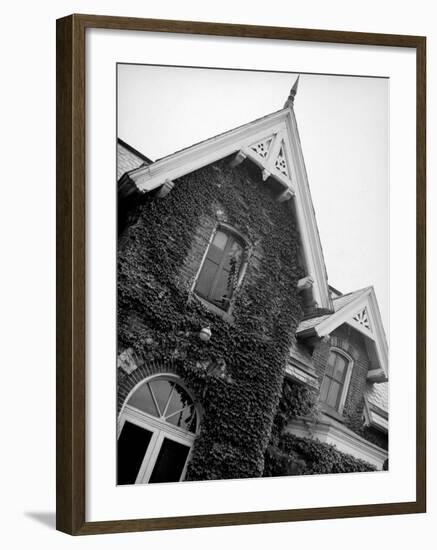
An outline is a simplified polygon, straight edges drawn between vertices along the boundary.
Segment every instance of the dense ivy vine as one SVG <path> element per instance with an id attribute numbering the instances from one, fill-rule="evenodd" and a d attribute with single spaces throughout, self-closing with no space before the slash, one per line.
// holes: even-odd
<path id="1" fill-rule="evenodd" d="M 201 433 L 196 440 L 186 479 L 218 479 L 262 476 L 265 456 L 283 382 L 285 364 L 291 340 L 302 314 L 301 304 L 296 290 L 297 281 L 302 275 L 297 256 L 298 234 L 289 203 L 277 203 L 271 188 L 261 181 L 259 171 L 246 163 L 234 169 L 229 168 L 228 158 L 179 179 L 174 189 L 165 199 L 159 200 L 147 195 L 138 203 L 135 215 L 119 241 L 118 270 L 118 350 L 132 348 L 141 360 L 170 357 L 203 406 Z M 253 249 L 244 281 L 235 298 L 232 323 L 213 313 L 197 300 L 192 299 L 184 272 L 184 263 L 191 250 L 194 236 L 205 220 L 216 220 L 218 210 L 226 221 L 240 231 L 252 245 Z M 206 344 L 200 341 L 198 334 L 203 326 L 211 327 L 212 339 Z"/>
<path id="2" fill-rule="evenodd" d="M 388 450 L 388 440 L 389 436 L 387 433 L 383 433 L 377 430 L 371 428 L 363 425 L 353 431 L 357 432 L 356 433 L 371 443 L 372 443 L 385 450 Z"/>
<path id="3" fill-rule="evenodd" d="M 370 471 L 376 470 L 371 464 L 339 451 L 332 445 L 321 442 L 315 439 L 299 437 L 283 431 L 287 424 L 292 418 L 301 417 L 316 421 L 320 414 L 317 392 L 308 387 L 285 380 L 274 423 L 269 444 L 266 451 L 264 473 L 264 477 L 273 477 L 277 476 Z"/>

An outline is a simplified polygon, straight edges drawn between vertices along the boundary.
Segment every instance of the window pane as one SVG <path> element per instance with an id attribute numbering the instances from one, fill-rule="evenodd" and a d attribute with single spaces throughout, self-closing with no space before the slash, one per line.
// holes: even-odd
<path id="1" fill-rule="evenodd" d="M 230 274 L 227 270 L 222 269 L 218 275 L 213 292 L 210 293 L 210 300 L 215 304 L 226 310 L 229 304 L 229 300 L 232 295 L 232 282 Z"/>
<path id="2" fill-rule="evenodd" d="M 325 402 L 326 400 L 330 384 L 330 379 L 326 376 L 325 376 L 322 382 L 320 393 L 320 399 Z"/>
<path id="3" fill-rule="evenodd" d="M 212 245 L 221 250 L 224 250 L 225 247 L 228 239 L 227 235 L 222 231 L 218 230 L 213 238 Z"/>
<path id="4" fill-rule="evenodd" d="M 217 270 L 218 266 L 207 258 L 206 258 L 204 262 L 196 284 L 195 291 L 200 295 L 206 298 L 208 298 Z"/>
<path id="5" fill-rule="evenodd" d="M 203 264 L 196 283 L 195 290 L 196 293 L 224 310 L 228 309 L 230 300 L 237 283 L 243 260 L 244 247 L 234 236 L 230 235 L 225 231 L 220 230 L 216 232 L 212 241 L 208 249 L 207 255 Z"/>
<path id="6" fill-rule="evenodd" d="M 332 376 L 333 374 L 336 361 L 337 354 L 333 352 L 330 352 L 328 358 L 326 372 L 327 375 Z"/>
<path id="7" fill-rule="evenodd" d="M 339 354 L 335 354 L 336 358 L 333 374 L 333 377 L 338 380 L 338 381 L 343 382 L 346 372 L 347 362 L 345 358 Z"/>
<path id="8" fill-rule="evenodd" d="M 166 406 L 172 389 L 173 388 L 173 384 L 167 380 L 159 379 L 161 380 L 151 380 L 150 385 L 152 390 L 159 407 L 160 416 L 162 416 L 164 412 Z"/>
<path id="9" fill-rule="evenodd" d="M 209 248 L 207 253 L 207 257 L 212 261 L 217 264 L 219 264 L 222 258 L 224 250 L 228 240 L 228 236 L 222 231 L 217 231 Z"/>
<path id="10" fill-rule="evenodd" d="M 195 422 L 193 422 L 195 415 L 195 411 L 193 405 L 186 407 L 182 410 L 176 413 L 174 413 L 170 416 L 166 418 L 166 421 L 185 430 L 195 432 Z"/>
<path id="11" fill-rule="evenodd" d="M 238 275 L 239 270 L 241 262 L 243 249 L 241 245 L 236 241 L 234 240 L 229 248 L 228 252 L 227 252 L 224 264 L 224 268 L 228 270 L 234 269 L 235 273 Z"/>
<path id="12" fill-rule="evenodd" d="M 192 420 L 187 420 L 187 427 L 191 433 L 196 433 L 197 425 L 197 415 L 194 409 L 191 419 Z"/>
<path id="13" fill-rule="evenodd" d="M 169 439 L 165 438 L 162 445 L 151 476 L 148 483 L 172 482 L 176 482 L 180 480 L 190 448 L 186 446 Z"/>
<path id="14" fill-rule="evenodd" d="M 192 400 L 181 386 L 176 385 L 167 408 L 166 417 L 167 417 L 180 410 L 184 408 L 188 405 L 192 405 Z"/>
<path id="15" fill-rule="evenodd" d="M 134 393 L 129 400 L 128 404 L 154 416 L 159 416 L 159 414 L 154 403 L 149 387 L 148 383 L 143 383 Z"/>
<path id="16" fill-rule="evenodd" d="M 152 433 L 132 423 L 126 421 L 118 440 L 117 455 L 117 484 L 121 485 L 128 484 L 134 484 L 151 439 Z"/>
<path id="17" fill-rule="evenodd" d="M 329 389 L 328 394 L 326 399 L 326 403 L 330 406 L 334 408 L 337 408 L 338 404 L 341 387 L 339 383 L 334 380 L 331 380 Z"/>

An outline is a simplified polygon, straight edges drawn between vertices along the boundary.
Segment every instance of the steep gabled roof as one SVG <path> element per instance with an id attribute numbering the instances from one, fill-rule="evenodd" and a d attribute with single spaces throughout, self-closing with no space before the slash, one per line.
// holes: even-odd
<path id="1" fill-rule="evenodd" d="M 334 313 L 338 311 L 354 300 L 368 289 L 365 288 L 346 294 L 338 296 L 333 299 L 333 305 Z M 329 313 L 320 315 L 303 320 L 300 324 L 298 328 L 298 333 L 302 333 L 305 331 L 313 328 L 320 324 L 323 321 L 331 317 L 333 313 Z"/>
<path id="2" fill-rule="evenodd" d="M 304 162 L 295 116 L 291 104 L 283 109 L 186 148 L 146 166 L 142 166 L 130 172 L 129 177 L 141 192 L 149 192 L 192 172 L 223 158 L 236 154 L 235 165 L 247 158 L 260 167 L 264 181 L 273 178 L 282 185 L 283 191 L 279 197 L 280 201 L 289 199 L 293 197 L 302 245 L 306 273 L 313 281 L 313 297 L 319 307 L 332 310 L 332 302 L 327 282 L 327 274 Z"/>
<path id="3" fill-rule="evenodd" d="M 315 335 L 322 337 L 328 335 L 342 324 L 346 323 L 363 334 L 366 338 L 369 354 L 376 357 L 377 363 L 376 367 L 369 371 L 369 380 L 378 381 L 386 381 L 388 376 L 388 347 L 384 329 L 373 287 L 367 287 L 351 293 L 339 296 L 333 299 L 334 313 L 326 314 L 303 320 L 298 327 L 297 335 L 303 338 Z"/>

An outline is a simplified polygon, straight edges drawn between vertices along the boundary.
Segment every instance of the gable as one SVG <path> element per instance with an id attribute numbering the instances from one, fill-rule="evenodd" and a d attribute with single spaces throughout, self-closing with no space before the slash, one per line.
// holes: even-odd
<path id="1" fill-rule="evenodd" d="M 367 351 L 372 360 L 373 367 L 369 372 L 368 379 L 375 381 L 383 381 L 388 379 L 388 347 L 375 293 L 373 287 L 368 287 L 333 299 L 334 313 L 303 320 L 298 327 L 297 334 L 304 338 L 315 334 L 320 337 L 327 336 L 342 324 L 347 324 L 364 335 L 367 347 Z"/>
<path id="2" fill-rule="evenodd" d="M 367 307 L 365 306 L 353 316 L 352 321 L 356 323 L 371 333 L 373 332 L 371 326 L 369 319 L 370 316 L 367 310 Z"/>
<path id="3" fill-rule="evenodd" d="M 286 133 L 283 131 L 279 131 L 250 145 L 248 148 L 243 148 L 242 152 L 247 157 L 260 166 L 263 171 L 263 179 L 265 180 L 272 175 L 275 178 L 294 194 L 294 185 L 292 179 L 286 152 L 287 148 L 284 140 L 286 140 Z"/>
<path id="4" fill-rule="evenodd" d="M 247 159 L 258 166 L 267 185 L 272 178 L 281 185 L 283 190 L 279 196 L 278 201 L 293 200 L 301 240 L 303 261 L 308 279 L 312 285 L 312 296 L 317 306 L 332 311 L 332 303 L 328 287 L 326 270 L 303 158 L 294 112 L 289 106 L 281 110 L 182 150 L 163 158 L 148 166 L 142 166 L 130 172 L 129 176 L 140 191 L 147 192 L 175 182 L 178 178 L 228 156 L 235 155 L 231 165 L 236 165 Z"/>

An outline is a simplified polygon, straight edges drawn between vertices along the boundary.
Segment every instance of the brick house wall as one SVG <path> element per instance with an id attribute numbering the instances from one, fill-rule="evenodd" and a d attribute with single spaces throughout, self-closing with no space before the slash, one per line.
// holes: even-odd
<path id="1" fill-rule="evenodd" d="M 332 332 L 329 339 L 323 339 L 316 343 L 312 356 L 314 365 L 321 384 L 325 373 L 327 362 L 331 347 L 336 347 L 346 352 L 353 360 L 353 367 L 342 414 L 344 423 L 354 432 L 383 448 L 387 449 L 387 435 L 376 429 L 365 427 L 363 419 L 364 409 L 364 397 L 367 385 L 367 374 L 372 362 L 367 351 L 364 336 L 350 326 L 343 324 Z"/>
<path id="2" fill-rule="evenodd" d="M 277 202 L 277 190 L 262 181 L 259 169 L 246 162 L 235 168 L 229 167 L 229 159 L 224 159 L 176 180 L 173 190 L 164 199 L 146 195 L 136 204 L 136 214 L 119 239 L 118 262 L 118 353 L 131 349 L 138 366 L 131 374 L 120 373 L 118 389 L 119 408 L 133 387 L 153 372 L 176 372 L 201 404 L 203 411 L 200 433 L 195 442 L 187 474 L 187 479 L 218 479 L 262 476 L 264 458 L 282 386 L 290 342 L 303 313 L 296 285 L 303 272 L 298 261 L 298 233 L 290 204 Z M 230 224 L 248 241 L 247 268 L 242 283 L 234 297 L 231 316 L 217 315 L 193 296 L 192 287 L 213 233 L 220 223 Z M 205 368 L 225 364 L 230 383 L 205 375 Z M 208 325 L 213 333 L 207 346 L 198 338 L 199 330 Z"/>

